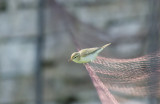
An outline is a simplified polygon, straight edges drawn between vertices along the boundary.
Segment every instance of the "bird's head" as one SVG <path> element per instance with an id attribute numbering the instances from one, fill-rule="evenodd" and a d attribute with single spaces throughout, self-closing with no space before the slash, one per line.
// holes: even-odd
<path id="1" fill-rule="evenodd" d="M 78 62 L 80 59 L 80 53 L 78 52 L 74 52 L 71 56 L 70 60 L 76 62 Z"/>

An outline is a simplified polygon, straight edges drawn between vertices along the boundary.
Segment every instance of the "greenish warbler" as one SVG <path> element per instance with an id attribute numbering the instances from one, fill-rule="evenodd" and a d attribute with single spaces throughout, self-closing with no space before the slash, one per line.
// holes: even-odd
<path id="1" fill-rule="evenodd" d="M 78 52 L 74 52 L 71 56 L 70 60 L 76 63 L 87 63 L 92 61 L 95 60 L 99 53 L 105 48 L 111 44 L 110 42 L 109 44 L 107 44 L 101 47 L 89 48 L 83 49 Z"/>

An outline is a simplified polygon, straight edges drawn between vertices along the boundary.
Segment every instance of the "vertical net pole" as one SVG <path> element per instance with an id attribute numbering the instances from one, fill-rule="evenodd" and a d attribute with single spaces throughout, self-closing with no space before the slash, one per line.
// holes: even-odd
<path id="1" fill-rule="evenodd" d="M 159 13 L 160 15 L 159 10 L 159 5 L 160 1 L 158 0 L 149 0 L 150 8 L 149 27 L 148 41 L 149 41 L 147 53 L 153 53 L 158 51 L 159 45 L 159 37 L 160 39 L 159 32 L 159 16 L 160 18 Z M 157 70 L 158 70 L 158 60 L 159 60 L 157 56 L 155 54 L 151 54 L 150 57 L 150 61 L 149 59 L 150 65 L 150 69 L 152 74 L 151 75 L 148 80 L 149 92 L 149 100 L 148 104 L 158 104 L 157 94 L 158 88 L 159 78 L 158 80 L 159 75 L 157 74 L 159 74 Z"/>
<path id="2" fill-rule="evenodd" d="M 44 11 L 43 13 L 44 3 L 45 3 L 44 0 L 38 0 L 38 15 L 37 13 L 38 17 L 37 15 L 38 19 L 37 17 L 38 21 L 37 20 L 38 32 L 37 43 L 36 52 L 37 50 L 36 59 L 36 66 L 35 79 L 36 83 L 35 81 L 36 85 L 35 87 L 36 93 L 36 99 L 35 97 L 36 104 L 43 104 L 43 82 L 42 67 L 42 55 L 43 57 L 42 53 L 43 55 L 42 49 L 43 51 L 44 37 Z"/>
<path id="3" fill-rule="evenodd" d="M 159 22 L 160 18 L 159 20 L 160 16 L 158 15 L 160 15 L 159 11 L 160 7 L 159 8 L 160 4 L 159 5 L 160 1 L 160 0 L 150 0 L 149 2 L 150 6 L 150 10 L 149 25 L 149 31 L 148 38 L 149 44 L 148 49 L 148 53 L 156 52 L 158 50 L 159 44 L 158 45 L 159 41 Z"/>

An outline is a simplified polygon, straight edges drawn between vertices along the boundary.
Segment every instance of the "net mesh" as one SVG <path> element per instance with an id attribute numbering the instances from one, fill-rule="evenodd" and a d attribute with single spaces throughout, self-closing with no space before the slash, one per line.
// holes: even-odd
<path id="1" fill-rule="evenodd" d="M 96 87 L 100 98 L 103 103 L 106 104 L 107 101 L 108 103 L 109 104 L 118 104 L 118 103 L 114 96 L 127 98 L 128 97 L 143 97 L 152 94 L 156 95 L 158 98 L 159 94 L 159 89 L 154 90 L 150 91 L 150 87 L 155 88 L 159 87 L 156 85 L 158 84 L 152 84 L 154 85 L 148 84 L 148 80 L 151 75 L 159 73 L 159 70 L 156 70 L 156 73 L 152 71 L 152 70 L 150 67 L 150 62 L 149 60 L 154 56 L 151 56 L 147 55 L 142 57 L 131 59 L 113 59 L 102 57 L 97 57 L 97 59 L 91 63 L 89 63 L 85 65 L 94 83 L 95 87 Z M 159 54 L 156 54 L 158 63 L 159 63 Z M 119 99 L 121 98 L 116 98 Z"/>
<path id="2" fill-rule="evenodd" d="M 139 98 L 149 96 L 153 96 L 157 98 L 159 98 L 160 94 L 159 85 L 159 75 L 160 69 L 159 71 L 160 64 L 156 64 L 160 62 L 159 57 L 160 59 L 160 51 L 155 51 L 157 52 L 152 52 L 151 54 L 142 56 L 137 58 L 127 59 L 105 58 L 108 56 L 106 51 L 101 55 L 103 56 L 98 56 L 95 61 L 85 64 L 84 64 L 89 73 L 92 80 L 96 88 L 102 103 L 105 104 L 119 104 L 121 100 L 126 100 L 130 98 Z M 105 44 L 104 43 L 113 41 L 111 38 L 101 31 L 91 26 L 81 22 L 71 15 L 59 5 L 55 2 L 54 1 L 50 1 L 50 3 L 48 3 L 52 5 L 52 12 L 54 21 L 56 25 L 57 29 L 54 30 L 57 32 L 62 32 L 62 31 L 66 33 L 71 34 L 73 40 L 78 50 L 81 49 L 89 47 L 101 46 Z M 58 28 L 59 26 L 64 27 L 63 29 Z M 87 40 L 90 39 L 90 41 Z"/>

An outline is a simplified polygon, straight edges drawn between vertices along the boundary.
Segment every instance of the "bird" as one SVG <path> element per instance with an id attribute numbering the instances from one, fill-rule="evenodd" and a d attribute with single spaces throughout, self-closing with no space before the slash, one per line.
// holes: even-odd
<path id="1" fill-rule="evenodd" d="M 109 43 L 101 47 L 88 48 L 80 50 L 80 51 L 72 53 L 72 54 L 69 61 L 72 61 L 76 63 L 87 63 L 95 60 L 99 53 L 105 48 L 111 44 L 112 43 Z"/>

